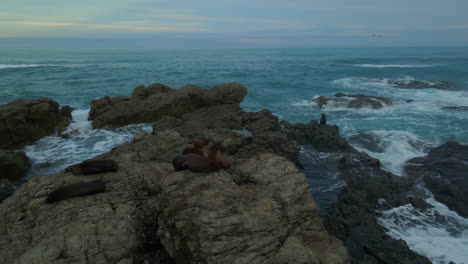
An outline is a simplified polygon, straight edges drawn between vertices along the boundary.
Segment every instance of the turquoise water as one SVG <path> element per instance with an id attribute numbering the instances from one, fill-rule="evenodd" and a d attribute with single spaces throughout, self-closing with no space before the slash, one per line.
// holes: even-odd
<path id="1" fill-rule="evenodd" d="M 211 87 L 224 82 L 240 82 L 250 90 L 242 105 L 245 110 L 252 111 L 268 108 L 281 118 L 294 122 L 307 122 L 312 119 L 318 119 L 321 112 L 326 112 L 330 124 L 339 124 L 343 136 L 349 136 L 360 131 L 379 137 L 387 150 L 383 153 L 372 153 L 365 149 L 361 149 L 381 159 L 389 170 L 401 175 L 401 164 L 407 159 L 424 154 L 428 147 L 453 139 L 468 143 L 468 113 L 464 111 L 442 110 L 443 106 L 468 106 L 468 48 L 376 48 L 372 49 L 238 49 L 133 51 L 115 50 L 101 51 L 29 50 L 0 50 L 0 104 L 19 98 L 51 97 L 60 103 L 70 105 L 78 109 L 89 109 L 90 100 L 104 96 L 129 96 L 134 88 L 141 84 L 147 85 L 158 82 L 174 87 L 179 87 L 189 83 L 205 87 Z M 363 109 L 353 110 L 339 108 L 315 109 L 311 101 L 319 95 L 331 95 L 338 92 L 359 93 L 414 100 L 414 103 L 404 103 L 378 110 Z M 362 79 L 414 79 L 432 82 L 443 80 L 451 82 L 455 85 L 448 90 L 425 89 L 415 90 L 396 89 L 381 82 L 367 82 Z"/>
<path id="2" fill-rule="evenodd" d="M 87 117 L 91 100 L 105 96 L 129 96 L 136 86 L 143 84 L 162 83 L 176 88 L 190 83 L 204 87 L 211 87 L 226 82 L 240 82 L 250 90 L 241 107 L 248 111 L 256 111 L 267 108 L 280 117 L 291 122 L 305 122 L 319 118 L 322 112 L 326 113 L 330 124 L 338 124 L 343 136 L 348 137 L 362 131 L 373 136 L 380 142 L 381 152 L 374 152 L 359 145 L 355 147 L 381 160 L 384 168 L 399 175 L 403 175 L 402 166 L 407 159 L 427 154 L 428 148 L 452 139 L 468 144 L 468 112 L 441 109 L 445 106 L 468 106 L 468 48 L 378 48 L 372 49 L 231 49 L 199 50 L 105 51 L 0 50 L 0 103 L 22 98 L 51 97 L 63 105 L 71 105 L 79 110 L 73 112 L 74 121 L 69 128 L 78 130 L 79 134 L 66 139 L 50 136 L 24 149 L 34 163 L 29 177 L 52 173 L 72 164 L 94 157 L 132 139 L 135 134 L 151 131 L 151 124 L 135 125 L 114 130 L 92 130 Z M 439 214 L 431 212 L 424 214 L 412 208 L 401 207 L 385 213 L 381 221 L 390 231 L 392 236 L 405 239 L 412 249 L 431 258 L 434 263 L 449 263 L 450 259 L 462 264 L 468 257 L 465 250 L 468 243 L 468 220 L 460 217 L 435 201 L 430 200 Z M 301 157 L 308 159 L 313 166 L 304 170 L 311 183 L 311 189 L 323 203 L 331 204 L 344 183 L 338 179 L 338 172 L 329 170 L 326 163 L 320 162 L 329 155 L 316 152 L 305 147 L 301 152 Z M 332 95 L 339 92 L 368 94 L 415 101 L 411 103 L 400 103 L 378 110 L 365 109 L 352 110 L 333 105 L 321 110 L 314 107 L 313 99 L 322 95 Z M 394 80 L 449 81 L 455 85 L 447 90 L 427 89 L 410 90 L 393 88 L 385 82 L 389 79 Z M 438 214 L 449 217 L 461 228 L 461 233 L 455 236 L 447 231 L 451 227 L 436 220 Z M 403 218 L 394 221 L 395 212 Z M 419 221 L 415 226 L 414 219 Z"/>

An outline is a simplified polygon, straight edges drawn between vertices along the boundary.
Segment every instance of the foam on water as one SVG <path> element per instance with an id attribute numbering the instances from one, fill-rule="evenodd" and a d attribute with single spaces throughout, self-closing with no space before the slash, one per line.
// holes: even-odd
<path id="1" fill-rule="evenodd" d="M 442 264 L 447 264 L 451 261 L 458 264 L 468 264 L 468 226 L 468 219 L 461 217 L 455 212 L 450 210 L 443 204 L 439 202 L 431 196 L 425 199 L 432 207 L 425 211 L 415 208 L 410 204 L 394 208 L 381 212 L 381 216 L 378 220 L 381 225 L 388 229 L 387 234 L 396 239 L 401 239 L 405 240 L 410 248 L 414 251 L 429 258 L 433 263 Z"/>
<path id="2" fill-rule="evenodd" d="M 384 169 L 400 176 L 404 175 L 403 166 L 407 160 L 417 157 L 421 157 L 426 155 L 426 151 L 430 145 L 424 143 L 413 133 L 406 131 L 384 130 L 375 130 L 368 133 L 366 133 L 375 136 L 378 140 L 378 144 L 381 149 L 383 149 L 383 152 L 373 152 L 359 145 L 352 144 L 356 149 L 380 160 Z"/>
<path id="3" fill-rule="evenodd" d="M 113 148 L 131 140 L 137 134 L 152 132 L 152 128 L 150 124 L 144 124 L 132 125 L 112 130 L 98 129 L 91 129 L 91 122 L 87 120 L 89 110 L 76 110 L 72 112 L 73 121 L 67 129 L 66 133 L 70 133 L 70 137 L 66 139 L 58 136 L 50 136 L 39 140 L 36 144 L 25 147 L 25 151 L 28 157 L 32 160 L 33 166 L 28 177 L 40 175 L 45 175 L 59 171 L 72 164 L 78 163 L 109 151 Z"/>
<path id="4" fill-rule="evenodd" d="M 354 64 L 353 66 L 357 67 L 372 68 L 422 68 L 429 67 L 433 67 L 436 65 L 414 65 L 390 64 Z"/>

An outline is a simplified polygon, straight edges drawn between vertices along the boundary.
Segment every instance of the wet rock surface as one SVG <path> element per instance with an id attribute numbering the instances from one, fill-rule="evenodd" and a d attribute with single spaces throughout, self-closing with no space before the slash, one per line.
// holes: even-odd
<path id="1" fill-rule="evenodd" d="M 0 203 L 4 202 L 2 201 L 9 197 L 15 192 L 16 188 L 15 184 L 12 182 L 5 179 L 0 179 Z"/>
<path id="2" fill-rule="evenodd" d="M 407 161 L 405 168 L 405 172 L 411 177 L 415 179 L 421 179 L 425 185 L 434 195 L 437 200 L 445 204 L 449 208 L 464 217 L 468 217 L 468 186 L 468 146 L 460 144 L 456 142 L 448 142 L 440 146 L 431 150 L 426 158 L 417 158 Z"/>
<path id="3" fill-rule="evenodd" d="M 393 104 L 395 100 L 388 98 L 384 97 L 370 96 L 362 94 L 352 94 L 338 93 L 333 96 L 328 97 L 324 96 L 321 96 L 313 100 L 318 108 L 322 109 L 327 107 L 331 107 L 338 108 L 336 107 L 351 108 L 364 108 L 379 109 Z"/>
<path id="4" fill-rule="evenodd" d="M 92 120 L 92 126 L 95 128 L 113 128 L 132 124 L 153 122 L 158 120 L 164 116 L 172 116 L 178 118 L 186 114 L 192 113 L 198 109 L 221 105 L 238 105 L 247 94 L 247 89 L 238 83 L 225 83 L 209 89 L 202 88 L 194 85 L 187 85 L 178 89 L 173 89 L 160 84 L 156 84 L 148 87 L 137 87 L 131 97 L 116 97 L 112 98 L 106 97 L 92 101 L 88 120 Z"/>
<path id="5" fill-rule="evenodd" d="M 0 148 L 5 149 L 12 149 L 19 148 L 32 143 L 40 138 L 51 135 L 59 128 L 68 126 L 70 120 L 67 121 L 65 117 L 63 119 L 59 109 L 59 104 L 50 98 L 40 98 L 29 100 L 16 100 L 0 106 Z"/>
<path id="6" fill-rule="evenodd" d="M 388 80 L 387 83 L 396 88 L 405 89 L 424 89 L 428 88 L 439 89 L 447 89 L 453 86 L 453 84 L 447 81 L 443 81 L 431 82 L 415 80 Z"/>
<path id="7" fill-rule="evenodd" d="M 31 164 L 26 154 L 22 151 L 0 150 L 0 179 L 2 178 L 6 179 L 10 181 L 16 181 L 20 179 L 20 178 L 24 176 L 31 166 Z"/>

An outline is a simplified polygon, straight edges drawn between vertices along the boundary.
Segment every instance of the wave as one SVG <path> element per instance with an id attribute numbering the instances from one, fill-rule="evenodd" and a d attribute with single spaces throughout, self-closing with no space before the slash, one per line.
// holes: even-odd
<path id="1" fill-rule="evenodd" d="M 110 130 L 100 129 L 91 129 L 91 122 L 87 120 L 89 111 L 89 110 L 76 110 L 72 112 L 73 121 L 64 133 L 70 134 L 69 138 L 64 138 L 57 136 L 50 136 L 39 140 L 36 144 L 25 147 L 25 152 L 32 162 L 33 166 L 29 173 L 28 177 L 51 174 L 61 170 L 70 165 L 75 164 L 107 152 L 116 147 L 132 140 L 134 136 L 138 134 L 151 132 L 152 128 L 151 124 L 138 124 Z"/>
<path id="2" fill-rule="evenodd" d="M 388 130 L 375 130 L 368 133 L 371 137 L 375 138 L 374 146 L 364 146 L 364 144 L 355 143 L 350 139 L 350 144 L 358 150 L 380 160 L 384 169 L 402 177 L 404 174 L 403 165 L 410 159 L 417 157 L 421 157 L 426 155 L 426 150 L 430 147 L 428 144 L 424 144 L 416 135 L 408 131 Z M 375 151 L 375 149 L 379 149 L 379 151 Z"/>
<path id="3" fill-rule="evenodd" d="M 437 65 L 419 65 L 397 64 L 353 64 L 352 66 L 356 67 L 373 68 L 420 68 L 433 67 Z"/>
<path id="4" fill-rule="evenodd" d="M 0 69 L 20 68 L 27 68 L 44 67 L 59 67 L 62 65 L 48 64 L 0 64 Z"/>
<path id="5" fill-rule="evenodd" d="M 467 264 L 468 256 L 468 251 L 464 250 L 468 247 L 468 219 L 462 217 L 433 198 L 431 193 L 426 189 L 425 190 L 430 196 L 425 198 L 426 202 L 432 207 L 424 211 L 416 208 L 409 204 L 381 212 L 381 217 L 378 218 L 379 223 L 387 229 L 387 234 L 396 239 L 401 239 L 405 240 L 410 248 L 416 252 L 429 258 L 433 263 L 442 264 L 454 263 Z"/>

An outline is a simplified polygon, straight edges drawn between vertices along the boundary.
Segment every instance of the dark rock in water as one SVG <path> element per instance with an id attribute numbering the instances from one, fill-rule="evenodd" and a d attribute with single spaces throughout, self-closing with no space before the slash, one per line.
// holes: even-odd
<path id="1" fill-rule="evenodd" d="M 23 151 L 0 150 L 0 179 L 3 178 L 7 179 L 10 181 L 17 181 L 24 176 L 31 166 L 29 159 Z"/>
<path id="2" fill-rule="evenodd" d="M 186 114 L 195 114 L 194 112 L 202 108 L 206 108 L 221 105 L 233 105 L 238 107 L 240 103 L 247 94 L 247 89 L 238 83 L 228 83 L 219 85 L 211 89 L 200 88 L 194 85 L 187 85 L 178 89 L 174 89 L 161 85 L 156 85 L 148 87 L 137 87 L 131 98 L 126 97 L 104 98 L 91 101 L 91 108 L 88 119 L 92 121 L 93 128 L 114 127 L 118 127 L 132 124 L 154 122 L 165 116 L 172 116 L 178 118 Z M 216 118 L 216 113 L 210 117 Z M 211 119 L 205 119 L 207 123 Z"/>
<path id="3" fill-rule="evenodd" d="M 25 100 L 16 100 L 0 106 L 0 120 L 3 120 L 0 124 L 0 148 L 12 149 L 19 148 L 32 143 L 41 138 L 47 136 L 54 134 L 60 123 L 60 117 L 59 104 L 53 100 L 48 98 L 39 98 L 41 99 Z"/>
<path id="4" fill-rule="evenodd" d="M 383 144 L 382 143 L 379 138 L 371 134 L 368 134 L 361 132 L 358 133 L 349 137 L 348 140 L 351 144 L 364 148 L 372 152 L 377 153 L 383 153 L 385 150 L 381 144 Z"/>
<path id="5" fill-rule="evenodd" d="M 415 80 L 388 80 L 387 83 L 396 88 L 405 89 L 424 89 L 428 88 L 439 89 L 447 89 L 453 86 L 453 84 L 447 81 L 443 81 L 431 82 Z"/>
<path id="6" fill-rule="evenodd" d="M 414 207 L 420 210 L 425 211 L 430 208 L 432 208 L 432 205 L 428 204 L 425 200 L 418 197 L 410 196 L 409 199 L 410 202 L 413 206 Z"/>
<path id="7" fill-rule="evenodd" d="M 1 203 L 7 198 L 11 196 L 15 192 L 16 188 L 15 184 L 11 182 L 6 179 L 0 179 L 0 203 Z"/>
<path id="8" fill-rule="evenodd" d="M 72 121 L 72 114 L 71 114 L 75 109 L 69 106 L 63 106 L 62 108 L 61 106 L 60 113 L 58 127 L 59 134 L 62 135 L 63 133 Z"/>
<path id="9" fill-rule="evenodd" d="M 313 146 L 318 150 L 322 152 L 330 152 L 345 151 L 356 152 L 339 134 L 339 130 L 338 126 L 324 125 L 319 125 L 317 121 L 313 120 L 308 124 L 303 124 L 299 123 L 294 125 L 284 120 L 279 123 L 283 126 L 282 131 L 287 135 L 289 139 L 295 140 L 298 144 L 309 144 Z"/>
<path id="10" fill-rule="evenodd" d="M 389 106 L 393 104 L 394 100 L 384 97 L 370 96 L 362 94 L 354 94 L 336 93 L 333 97 L 329 97 L 321 96 L 313 100 L 316 103 L 317 107 L 322 109 L 328 105 L 332 105 L 336 107 L 351 108 L 364 108 L 379 109 L 385 106 Z"/>
<path id="11" fill-rule="evenodd" d="M 417 179 L 422 178 L 427 188 L 434 194 L 435 199 L 445 204 L 449 208 L 464 217 L 468 217 L 468 183 L 468 146 L 460 144 L 456 142 L 449 142 L 431 150 L 426 158 L 417 158 L 407 161 L 405 168 L 405 172 L 411 177 Z"/>
<path id="12" fill-rule="evenodd" d="M 95 180 L 97 181 L 85 182 L 81 182 L 73 184 L 53 190 L 47 197 L 45 203 L 49 204 L 52 203 L 71 198 L 100 193 L 105 191 L 105 183 L 101 180 Z"/>
<path id="13" fill-rule="evenodd" d="M 322 113 L 320 121 L 320 125 L 326 125 L 327 123 L 326 116 L 327 115 L 323 114 Z"/>
<path id="14" fill-rule="evenodd" d="M 442 109 L 449 110 L 455 110 L 464 111 L 468 111 L 468 106 L 445 106 L 447 107 L 442 107 Z"/>
<path id="15" fill-rule="evenodd" d="M 384 210 L 410 203 L 406 193 L 416 184 L 411 179 L 400 177 L 384 171 L 377 167 L 369 167 L 363 166 L 342 167 L 342 177 L 347 181 L 347 185 L 339 195 L 339 201 L 328 209 L 325 216 L 325 224 L 329 233 L 343 240 L 352 258 L 352 263 L 366 264 L 371 263 L 400 263 L 405 264 L 422 263 L 427 264 L 431 263 L 427 258 L 411 251 L 406 243 L 402 240 L 396 240 L 387 235 L 385 228 L 381 226 L 377 220 L 378 214 L 375 210 Z"/>
<path id="16" fill-rule="evenodd" d="M 109 172 L 114 172 L 118 170 L 118 166 L 116 162 L 114 160 L 108 159 L 99 159 L 97 160 L 91 160 L 85 161 L 79 164 L 73 165 L 70 166 L 65 169 L 65 171 L 73 173 L 75 175 L 89 175 L 102 173 Z"/>

